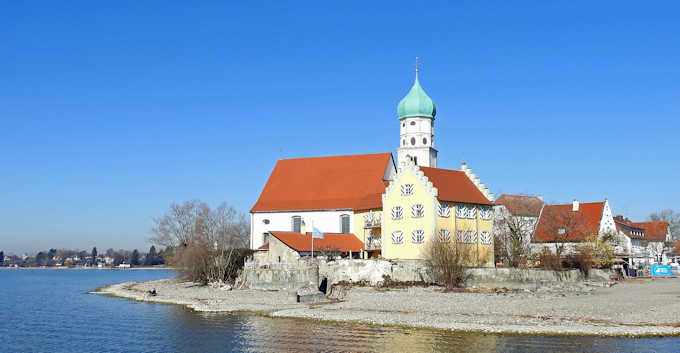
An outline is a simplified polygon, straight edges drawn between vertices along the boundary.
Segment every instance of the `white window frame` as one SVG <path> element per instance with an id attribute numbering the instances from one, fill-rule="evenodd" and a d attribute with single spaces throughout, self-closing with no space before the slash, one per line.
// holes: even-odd
<path id="1" fill-rule="evenodd" d="M 447 229 L 439 229 L 438 240 L 443 243 L 446 243 L 451 242 L 451 231 Z"/>
<path id="2" fill-rule="evenodd" d="M 424 230 L 420 229 L 417 229 L 412 231 L 412 243 L 416 244 L 420 244 L 424 243 L 425 237 L 425 235 Z"/>
<path id="3" fill-rule="evenodd" d="M 414 187 L 414 185 L 412 184 L 402 184 L 400 188 L 401 190 L 401 196 L 409 196 L 413 195 Z"/>
<path id="4" fill-rule="evenodd" d="M 393 231 L 391 235 L 391 239 L 393 244 L 403 244 L 403 232 L 399 230 L 395 231 Z"/>
<path id="5" fill-rule="evenodd" d="M 450 205 L 445 203 L 439 203 L 437 208 L 437 212 L 438 216 L 442 218 L 446 218 L 450 217 L 451 211 Z"/>
<path id="6" fill-rule="evenodd" d="M 398 205 L 393 207 L 392 208 L 391 214 L 392 216 L 392 220 L 399 220 L 403 219 L 403 207 Z"/>
<path id="7" fill-rule="evenodd" d="M 420 218 L 424 217 L 424 205 L 422 204 L 413 204 L 411 208 L 411 212 L 412 218 Z"/>

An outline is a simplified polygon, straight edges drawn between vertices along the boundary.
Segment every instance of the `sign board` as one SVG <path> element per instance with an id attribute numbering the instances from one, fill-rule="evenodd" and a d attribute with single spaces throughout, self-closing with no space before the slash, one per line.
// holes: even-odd
<path id="1" fill-rule="evenodd" d="M 670 266 L 662 265 L 652 265 L 651 268 L 651 275 L 654 277 L 669 277 L 673 276 L 671 271 L 671 267 Z"/>

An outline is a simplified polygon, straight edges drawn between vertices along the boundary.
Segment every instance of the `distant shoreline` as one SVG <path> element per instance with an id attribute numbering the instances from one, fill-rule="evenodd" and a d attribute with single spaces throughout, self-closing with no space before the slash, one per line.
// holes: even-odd
<path id="1" fill-rule="evenodd" d="M 125 270 L 123 271 L 132 270 L 175 270 L 175 267 L 146 267 L 142 266 L 138 267 L 123 268 L 113 267 L 105 267 L 101 268 L 97 267 L 56 267 L 0 267 L 0 270 Z"/>
<path id="2" fill-rule="evenodd" d="M 247 312 L 274 318 L 279 317 L 316 320 L 343 323 L 356 323 L 494 334 L 561 335 L 619 337 L 647 337 L 680 336 L 680 307 L 675 304 L 675 298 L 666 294 L 680 291 L 680 280 L 669 279 L 657 280 L 629 280 L 609 288 L 596 288 L 592 294 L 554 293 L 545 294 L 535 293 L 498 294 L 488 293 L 447 293 L 436 287 L 421 288 L 417 287 L 384 290 L 368 287 L 336 288 L 327 302 L 310 304 L 296 303 L 295 292 L 277 291 L 264 291 L 245 289 L 223 290 L 174 279 L 165 279 L 139 283 L 132 282 L 109 285 L 96 290 L 93 294 L 100 294 L 146 302 L 181 305 L 198 312 Z M 645 296 L 647 300 L 636 302 L 635 306 L 623 304 L 634 298 Z M 146 293 L 154 288 L 158 296 L 147 297 Z"/>

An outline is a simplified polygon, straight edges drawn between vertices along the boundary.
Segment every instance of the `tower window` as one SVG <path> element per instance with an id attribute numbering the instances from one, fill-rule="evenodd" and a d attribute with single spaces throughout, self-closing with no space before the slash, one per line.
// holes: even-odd
<path id="1" fill-rule="evenodd" d="M 411 126 L 415 126 L 416 124 L 416 122 L 415 121 L 411 121 L 410 124 Z"/>
<path id="2" fill-rule="evenodd" d="M 406 141 L 404 138 L 403 142 L 403 146 L 406 146 Z"/>
<path id="3" fill-rule="evenodd" d="M 402 127 L 405 127 L 405 123 L 404 124 L 403 122 Z"/>
<path id="4" fill-rule="evenodd" d="M 423 144 L 426 145 L 427 143 L 427 139 L 425 138 L 423 138 Z"/>
<path id="5" fill-rule="evenodd" d="M 415 145 L 416 143 L 415 137 L 414 139 L 412 136 L 411 141 L 411 145 Z"/>

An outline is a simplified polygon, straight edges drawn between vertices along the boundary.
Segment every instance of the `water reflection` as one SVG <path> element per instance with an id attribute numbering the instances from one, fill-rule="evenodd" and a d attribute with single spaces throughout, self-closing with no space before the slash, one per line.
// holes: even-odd
<path id="1" fill-rule="evenodd" d="M 177 307 L 172 317 L 179 321 L 168 326 L 178 328 L 172 333 L 175 346 L 187 351 L 202 350 L 211 350 L 257 352 L 423 352 L 637 352 L 673 351 L 680 338 L 654 338 L 644 339 L 556 336 L 503 335 L 459 333 L 436 330 L 373 326 L 368 325 L 327 323 L 308 320 L 272 318 L 243 314 L 194 313 Z"/>
<path id="2" fill-rule="evenodd" d="M 0 352 L 22 352 L 37 351 L 60 352 L 256 352 L 669 352 L 678 351 L 680 341 L 678 337 L 641 339 L 582 337 L 498 335 L 454 333 L 445 331 L 373 326 L 357 324 L 338 324 L 296 319 L 277 319 L 245 314 L 197 313 L 179 306 L 145 303 L 84 293 L 105 284 L 132 281 L 143 281 L 171 276 L 167 273 L 139 271 L 124 272 L 112 271 L 0 271 L 0 311 L 3 315 L 0 325 Z"/>

